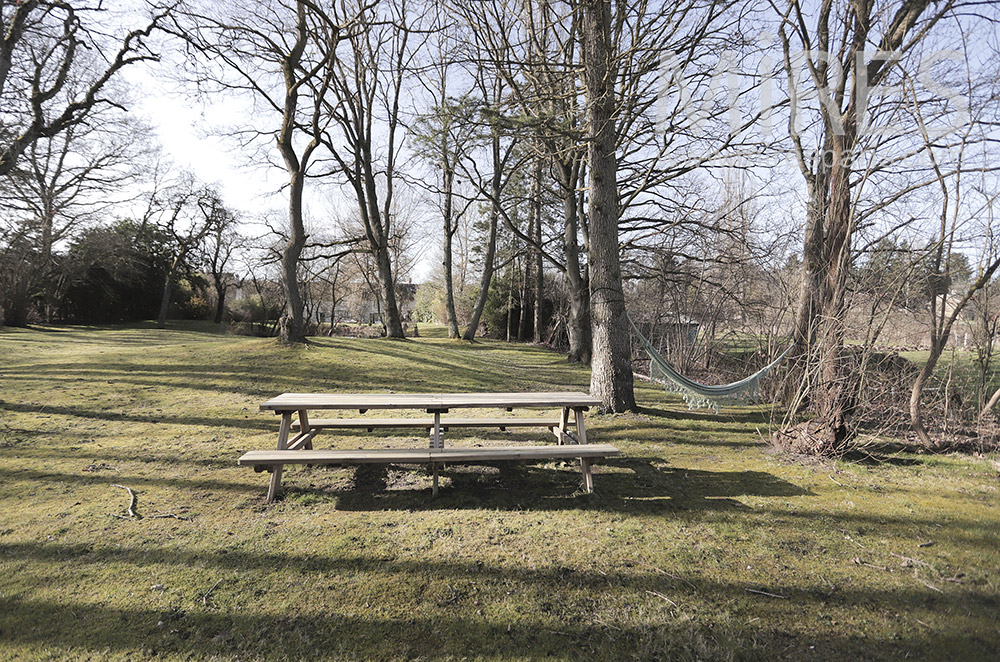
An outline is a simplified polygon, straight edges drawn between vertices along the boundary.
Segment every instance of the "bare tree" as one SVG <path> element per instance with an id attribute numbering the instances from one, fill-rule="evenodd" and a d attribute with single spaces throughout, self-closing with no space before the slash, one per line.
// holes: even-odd
<path id="1" fill-rule="evenodd" d="M 171 12 L 172 7 L 168 5 L 160 9 L 141 27 L 128 31 L 104 24 L 102 20 L 108 10 L 99 2 L 70 2 L 63 0 L 0 0 L 0 24 L 3 30 L 0 45 L 0 176 L 10 173 L 17 165 L 22 155 L 39 139 L 52 138 L 72 126 L 80 124 L 96 109 L 117 103 L 105 93 L 110 83 L 122 69 L 137 62 L 155 60 L 158 56 L 148 47 L 147 40 Z M 101 62 L 101 66 L 90 66 L 95 62 Z M 86 57 L 88 52 L 100 55 Z"/>
<path id="2" fill-rule="evenodd" d="M 433 190 L 440 198 L 440 207 L 443 224 L 442 261 L 448 331 L 450 338 L 458 338 L 460 334 L 455 301 L 454 254 L 453 245 L 463 216 L 474 200 L 468 198 L 464 203 L 456 193 L 456 176 L 461 170 L 463 161 L 467 159 L 478 129 L 475 116 L 479 105 L 476 99 L 467 94 L 451 96 L 450 75 L 455 67 L 451 53 L 456 50 L 455 40 L 442 15 L 443 7 L 435 3 L 435 21 L 438 25 L 432 37 L 433 51 L 428 76 L 420 78 L 423 85 L 432 97 L 431 108 L 419 116 L 411 129 L 417 151 L 435 170 Z"/>
<path id="3" fill-rule="evenodd" d="M 913 384 L 910 400 L 910 424 L 922 443 L 930 448 L 934 444 L 924 424 L 921 400 L 923 389 L 934 371 L 947 344 L 956 320 L 978 293 L 988 286 L 1000 266 L 1000 249 L 997 245 L 994 222 L 1000 198 L 996 188 L 998 168 L 992 158 L 992 137 L 989 129 L 1000 117 L 1000 84 L 993 75 L 987 75 L 985 92 L 977 90 L 971 76 L 967 76 L 966 101 L 973 107 L 976 120 L 971 121 L 960 131 L 953 147 L 947 140 L 931 137 L 914 84 L 909 85 L 909 96 L 913 104 L 913 112 L 940 192 L 937 235 L 930 244 L 928 277 L 930 342 L 930 353 Z M 968 242 L 971 237 L 981 245 L 977 272 L 969 284 L 956 295 L 951 289 L 953 256 L 961 242 Z M 948 163 L 944 161 L 950 152 L 954 155 Z"/>
<path id="4" fill-rule="evenodd" d="M 495 273 L 499 222 L 508 184 L 515 175 L 513 165 L 516 160 L 516 151 L 519 141 L 502 117 L 502 105 L 505 94 L 505 86 L 502 77 L 475 63 L 481 62 L 476 41 L 468 45 L 472 53 L 469 58 L 474 64 L 473 75 L 478 96 L 482 106 L 479 113 L 483 131 L 483 138 L 480 153 L 485 152 L 485 161 L 490 167 L 481 167 L 478 159 L 474 158 L 460 162 L 464 175 L 487 205 L 486 243 L 483 253 L 482 270 L 478 292 L 463 339 L 470 341 L 474 340 L 486 305 Z"/>
<path id="5" fill-rule="evenodd" d="M 165 328 L 172 291 L 180 270 L 194 267 L 189 261 L 200 253 L 204 240 L 218 230 L 233 223 L 232 214 L 224 205 L 217 192 L 208 187 L 200 185 L 189 175 L 184 175 L 179 182 L 165 191 L 155 194 L 150 206 L 155 210 L 153 214 L 160 217 L 156 223 L 162 231 L 172 241 L 172 252 L 165 276 L 161 303 L 157 321 L 158 328 Z"/>
<path id="6" fill-rule="evenodd" d="M 631 363 L 631 345 L 625 315 L 625 305 L 619 258 L 618 225 L 620 211 L 617 186 L 616 133 L 614 115 L 616 105 L 612 57 L 610 1 L 604 0 L 583 0 L 583 34 L 588 135 L 589 197 L 591 299 L 594 351 L 591 374 L 590 394 L 601 399 L 603 411 L 619 412 L 635 409 Z"/>
<path id="7" fill-rule="evenodd" d="M 529 223 L 527 228 L 519 228 L 511 222 L 512 216 L 499 209 L 507 229 L 541 255 L 563 275 L 570 300 L 567 327 L 570 360 L 589 364 L 591 355 L 590 314 L 586 253 L 587 230 L 579 195 L 584 171 L 585 148 L 578 84 L 579 50 L 579 23 L 574 5 L 558 2 L 530 2 L 513 6 L 505 0 L 487 3 L 457 3 L 456 10 L 460 12 L 476 40 L 483 65 L 491 69 L 491 74 L 502 79 L 517 116 L 515 126 L 530 135 L 543 164 L 551 165 L 562 207 L 561 255 L 536 242 L 534 223 Z"/>
<path id="8" fill-rule="evenodd" d="M 818 453 L 839 452 L 850 437 L 851 391 L 843 355 L 848 271 L 854 255 L 853 241 L 859 222 L 857 199 L 863 185 L 872 181 L 870 175 L 885 165 L 866 166 L 859 156 L 866 148 L 872 148 L 882 164 L 889 149 L 872 128 L 870 89 L 886 82 L 906 55 L 955 7 L 955 0 L 898 0 L 883 3 L 851 2 L 843 9 L 829 1 L 819 4 L 812 14 L 796 0 L 773 4 L 781 17 L 780 36 L 791 95 L 801 98 L 804 90 L 797 88 L 798 68 L 804 63 L 810 88 L 819 97 L 812 114 L 816 119 L 814 133 L 803 135 L 798 126 L 806 112 L 798 98 L 792 98 L 789 131 L 799 169 L 806 183 L 808 197 L 801 286 L 795 325 L 795 338 L 805 369 L 813 418 L 807 425 L 784 430 L 782 435 L 803 451 Z M 877 44 L 878 57 L 866 52 L 871 44 Z M 816 141 L 811 149 L 807 144 L 807 137 Z M 894 109 L 886 107 L 882 112 L 891 114 Z"/>
<path id="9" fill-rule="evenodd" d="M 142 176 L 143 158 L 147 151 L 146 127 L 121 115 L 116 108 L 94 109 L 89 120 L 69 126 L 54 137 L 38 139 L 24 151 L 20 167 L 0 179 L 0 189 L 4 194 L 0 206 L 8 211 L 11 222 L 24 224 L 38 254 L 35 273 L 29 275 L 36 284 L 36 295 L 42 294 L 46 317 L 51 320 L 54 304 L 65 281 L 57 271 L 53 251 L 56 246 L 70 239 L 84 227 L 100 220 L 116 204 L 125 201 L 132 195 L 127 188 Z"/>
<path id="10" fill-rule="evenodd" d="M 232 267 L 233 262 L 244 243 L 244 239 L 239 232 L 237 216 L 230 212 L 223 211 L 205 239 L 203 250 L 205 264 L 211 277 L 216 297 L 216 308 L 213 321 L 219 325 L 223 320 L 225 314 L 227 293 L 232 286 L 237 284 L 229 271 Z"/>
<path id="11" fill-rule="evenodd" d="M 280 326 L 282 342 L 305 342 L 304 303 L 299 287 L 298 264 L 307 240 L 303 216 L 303 197 L 306 183 L 318 161 L 318 151 L 325 141 L 328 128 L 327 102 L 334 76 L 338 74 L 336 49 L 353 19 L 339 16 L 333 6 L 327 10 L 307 0 L 268 0 L 250 6 L 231 4 L 188 9 L 174 21 L 171 31 L 203 57 L 204 66 L 198 73 L 198 82 L 216 89 L 252 96 L 260 108 L 268 110 L 275 120 L 274 126 L 242 128 L 237 134 L 247 146 L 262 138 L 271 141 L 288 176 L 288 234 L 281 258 L 286 307 Z"/>
<path id="12" fill-rule="evenodd" d="M 352 193 L 377 271 L 388 337 L 403 338 L 404 332 L 395 290 L 392 259 L 395 216 L 393 212 L 403 139 L 401 100 L 409 75 L 413 74 L 418 50 L 427 34 L 420 26 L 420 16 L 403 0 L 399 2 L 351 2 L 346 4 L 354 14 L 352 31 L 343 35 L 343 49 L 333 61 L 334 75 L 330 81 L 330 94 L 324 101 L 325 116 L 337 132 L 337 136 L 327 133 L 325 144 L 332 155 L 338 173 Z"/>

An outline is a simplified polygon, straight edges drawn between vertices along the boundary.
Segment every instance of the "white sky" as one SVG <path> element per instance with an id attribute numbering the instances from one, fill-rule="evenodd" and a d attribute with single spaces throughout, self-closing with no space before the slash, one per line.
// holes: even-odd
<path id="1" fill-rule="evenodd" d="M 233 122 L 233 118 L 247 111 L 242 105 L 230 99 L 206 105 L 203 100 L 180 94 L 152 76 L 148 70 L 136 67 L 125 74 L 135 96 L 132 110 L 149 121 L 155 131 L 165 157 L 179 168 L 191 170 L 204 182 L 218 185 L 226 203 L 251 215 L 266 211 L 286 208 L 285 196 L 280 192 L 281 180 L 266 163 L 254 167 L 233 140 L 220 135 L 222 127 Z"/>

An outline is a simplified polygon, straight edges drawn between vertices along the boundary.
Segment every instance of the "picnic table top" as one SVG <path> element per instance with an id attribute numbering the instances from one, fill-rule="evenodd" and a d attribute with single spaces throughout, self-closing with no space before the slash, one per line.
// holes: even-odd
<path id="1" fill-rule="evenodd" d="M 485 393 L 373 393 L 368 394 L 354 393 L 284 393 L 261 404 L 260 410 L 277 412 L 316 409 L 415 409 L 438 410 L 458 408 L 523 407 L 560 407 L 579 408 L 600 406 L 601 401 L 585 393 L 577 392 Z"/>

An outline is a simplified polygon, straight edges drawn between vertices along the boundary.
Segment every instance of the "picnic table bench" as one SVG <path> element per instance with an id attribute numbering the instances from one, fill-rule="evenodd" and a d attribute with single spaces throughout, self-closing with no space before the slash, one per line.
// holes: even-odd
<path id="1" fill-rule="evenodd" d="M 276 451 L 249 451 L 239 458 L 238 464 L 272 472 L 266 501 L 273 502 L 280 490 L 284 464 L 312 464 L 349 465 L 372 463 L 429 464 L 433 475 L 433 495 L 438 493 L 438 467 L 448 463 L 468 464 L 502 461 L 530 461 L 580 458 L 584 491 L 593 492 L 592 462 L 621 454 L 613 445 L 588 444 L 583 413 L 601 402 L 587 394 L 572 392 L 545 392 L 541 393 L 359 394 L 282 394 L 260 405 L 260 409 L 282 415 Z M 332 450 L 313 450 L 313 441 L 319 432 L 329 428 L 374 430 L 384 428 L 424 428 L 430 432 L 429 448 Z M 555 438 L 556 445 L 529 445 L 494 447 L 445 447 L 443 433 L 451 428 L 467 427 L 499 428 L 532 427 L 548 428 Z M 492 418 L 441 418 L 452 410 L 461 408 L 540 409 L 560 409 L 559 418 L 496 417 Z M 429 418 L 310 418 L 309 412 L 319 410 L 358 410 L 362 415 L 371 410 L 417 410 L 430 414 Z"/>

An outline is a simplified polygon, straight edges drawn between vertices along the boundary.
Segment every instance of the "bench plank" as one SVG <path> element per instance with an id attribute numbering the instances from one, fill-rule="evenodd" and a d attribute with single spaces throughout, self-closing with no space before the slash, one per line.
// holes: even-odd
<path id="1" fill-rule="evenodd" d="M 368 449 L 334 450 L 250 451 L 239 458 L 238 464 L 242 466 L 296 464 L 350 464 L 383 463 L 418 464 L 445 463 L 467 463 L 499 461 L 588 458 L 596 459 L 617 456 L 621 453 L 616 447 L 605 444 L 590 445 L 488 447 L 453 447 L 442 449 Z"/>

